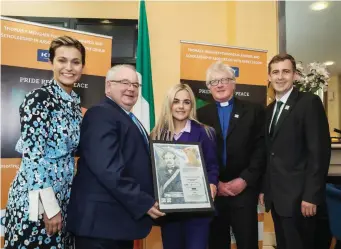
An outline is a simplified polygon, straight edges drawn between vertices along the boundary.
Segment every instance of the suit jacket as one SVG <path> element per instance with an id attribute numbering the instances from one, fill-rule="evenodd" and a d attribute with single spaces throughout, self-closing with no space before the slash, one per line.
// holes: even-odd
<path id="1" fill-rule="evenodd" d="M 278 120 L 272 137 L 269 136 L 269 129 L 275 104 L 275 102 L 269 105 L 266 111 L 267 121 L 266 126 L 267 164 L 264 189 L 266 209 L 269 210 L 273 204 L 278 214 L 282 216 L 290 217 L 296 212 L 300 212 L 301 204 L 302 200 L 319 205 L 324 199 L 325 183 L 328 171 L 331 151 L 331 144 L 328 121 L 323 106 L 319 97 L 310 93 L 303 93 L 294 88 L 287 101 Z"/>
<path id="2" fill-rule="evenodd" d="M 227 158 L 226 167 L 223 166 L 222 159 L 222 151 L 224 147 L 224 141 L 220 124 L 217 106 L 213 103 L 203 107 L 198 110 L 198 120 L 212 127 L 216 130 L 217 147 L 220 163 L 220 169 L 219 180 L 223 182 L 227 182 L 233 179 L 240 177 L 244 179 L 247 183 L 247 188 L 241 193 L 234 197 L 228 197 L 224 198 L 229 204 L 239 206 L 249 205 L 251 203 L 256 204 L 260 185 L 260 179 L 265 167 L 265 146 L 264 135 L 265 115 L 264 108 L 260 105 L 251 103 L 235 98 L 234 105 L 231 115 L 226 142 L 226 148 Z"/>
<path id="3" fill-rule="evenodd" d="M 89 109 L 85 114 L 81 128 L 80 143 L 79 147 L 80 157 L 78 164 L 78 170 L 72 186 L 70 203 L 68 209 L 68 216 L 67 229 L 77 236 L 81 236 L 117 240 L 132 240 L 146 237 L 152 228 L 152 219 L 146 214 L 153 205 L 155 201 L 153 197 L 152 174 L 149 151 L 142 134 L 134 122 L 121 107 L 107 97 L 103 102 Z"/>

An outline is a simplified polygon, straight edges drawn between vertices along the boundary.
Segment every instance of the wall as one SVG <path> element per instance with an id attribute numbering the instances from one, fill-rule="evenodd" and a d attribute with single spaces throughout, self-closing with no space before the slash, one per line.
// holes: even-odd
<path id="1" fill-rule="evenodd" d="M 138 19 L 138 1 L 57 1 L 30 1 L 26 0 L 22 1 L 10 0 L 6 0 L 1 2 L 1 15 L 16 16 L 28 16 L 51 17 L 64 17 L 71 18 L 75 17 L 84 18 L 106 18 L 129 19 Z"/>
<path id="2" fill-rule="evenodd" d="M 331 133 L 331 136 L 335 136 L 339 137 L 340 135 L 332 131 L 336 128 L 341 129 L 341 107 L 340 109 L 341 103 L 341 75 L 336 75 L 331 77 L 329 82 L 328 85 L 328 115 L 329 125 Z"/>
<path id="3" fill-rule="evenodd" d="M 338 104 L 340 119 L 339 119 L 340 121 L 339 126 L 335 128 L 339 128 L 337 129 L 341 130 L 341 74 L 339 74 L 339 106 Z M 339 135 L 338 133 L 338 137 L 341 137 L 340 133 Z"/>

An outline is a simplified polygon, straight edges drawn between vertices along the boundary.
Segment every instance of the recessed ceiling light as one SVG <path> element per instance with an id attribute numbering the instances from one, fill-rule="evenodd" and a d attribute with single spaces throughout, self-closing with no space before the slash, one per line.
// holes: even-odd
<path id="1" fill-rule="evenodd" d="M 317 1 L 319 2 L 315 2 L 310 5 L 310 8 L 315 11 L 318 11 L 326 9 L 328 6 L 328 2 L 324 1 Z"/>
<path id="2" fill-rule="evenodd" d="M 327 66 L 330 66 L 334 64 L 334 61 L 327 61 L 323 63 Z"/>

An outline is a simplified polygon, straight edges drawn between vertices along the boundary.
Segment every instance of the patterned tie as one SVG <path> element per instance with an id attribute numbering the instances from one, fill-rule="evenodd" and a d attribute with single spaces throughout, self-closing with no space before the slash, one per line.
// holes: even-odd
<path id="1" fill-rule="evenodd" d="M 145 133 L 145 132 L 141 125 L 135 116 L 131 111 L 129 114 L 130 117 L 136 125 L 140 131 L 144 139 L 144 142 L 146 143 L 148 150 L 149 148 L 149 144 L 147 136 Z"/>
<path id="2" fill-rule="evenodd" d="M 272 137 L 275 129 L 275 127 L 277 123 L 281 107 L 283 104 L 283 102 L 279 101 L 277 101 L 276 104 L 276 108 L 274 116 L 271 124 L 270 133 L 269 132 L 270 137 Z"/>

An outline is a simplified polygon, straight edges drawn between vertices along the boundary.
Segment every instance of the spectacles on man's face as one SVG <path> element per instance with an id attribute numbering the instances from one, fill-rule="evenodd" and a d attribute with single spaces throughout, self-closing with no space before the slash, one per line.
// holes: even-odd
<path id="1" fill-rule="evenodd" d="M 124 85 L 128 88 L 132 85 L 135 89 L 137 89 L 142 85 L 137 82 L 131 82 L 128 80 L 118 80 L 120 81 L 113 80 L 109 80 L 110 83 L 118 83 Z"/>
<path id="2" fill-rule="evenodd" d="M 209 81 L 209 84 L 212 86 L 216 86 L 220 83 L 225 84 L 229 84 L 234 83 L 235 79 L 231 78 L 223 78 L 221 79 L 217 79 Z"/>

